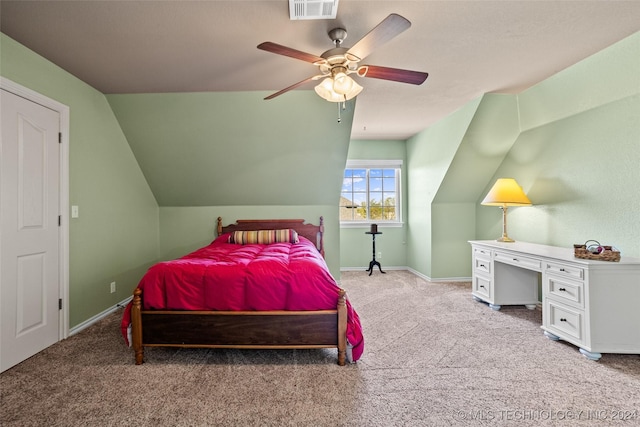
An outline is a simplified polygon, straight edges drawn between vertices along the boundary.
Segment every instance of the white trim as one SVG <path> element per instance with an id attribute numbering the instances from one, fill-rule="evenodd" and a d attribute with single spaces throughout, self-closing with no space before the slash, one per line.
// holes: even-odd
<path id="1" fill-rule="evenodd" d="M 405 224 L 402 222 L 382 221 L 369 220 L 367 221 L 340 221 L 340 228 L 361 228 L 365 229 L 370 228 L 370 224 L 377 224 L 379 229 L 386 228 L 402 228 Z"/>
<path id="2" fill-rule="evenodd" d="M 369 160 L 353 159 L 351 160 L 347 160 L 345 168 L 347 169 L 351 168 L 364 167 L 376 168 L 374 167 L 395 168 L 402 168 L 403 163 L 403 159 L 395 159 L 373 160 Z"/>
<path id="3" fill-rule="evenodd" d="M 367 267 L 365 266 L 359 266 L 357 267 L 342 267 L 341 266 L 340 271 L 361 271 L 366 273 Z M 382 271 L 393 270 L 400 271 L 404 271 L 409 270 L 408 267 L 404 266 L 389 266 L 391 267 L 384 266 Z M 376 269 L 373 271 L 379 273 L 379 270 Z"/>
<path id="4" fill-rule="evenodd" d="M 411 268 L 408 268 L 408 271 L 423 279 L 427 281 L 431 281 L 431 278 Z"/>
<path id="5" fill-rule="evenodd" d="M 382 271 L 408 271 L 417 276 L 427 281 L 432 282 L 471 282 L 473 278 L 469 277 L 459 277 L 441 278 L 433 279 L 411 268 L 404 266 L 390 266 L 392 267 L 385 266 Z M 340 270 L 341 272 L 354 271 L 361 271 L 366 272 L 366 267 L 359 266 L 361 267 L 341 267 Z M 374 269 L 374 273 L 379 271 Z"/>
<path id="6" fill-rule="evenodd" d="M 59 297 L 63 302 L 63 308 L 60 313 L 59 328 L 59 340 L 67 338 L 69 330 L 69 225 L 68 221 L 69 191 L 69 146 L 70 112 L 69 107 L 59 102 L 5 78 L 0 75 L 0 88 L 50 109 L 59 113 L 60 117 L 60 130 L 62 137 L 60 156 L 60 213 L 62 220 L 60 228 L 60 282 Z"/>
<path id="7" fill-rule="evenodd" d="M 124 307 L 132 300 L 133 296 L 131 296 L 117 304 L 88 319 L 81 323 L 73 327 L 69 332 L 69 336 L 74 335 L 91 326 L 114 312 Z"/>
<path id="8" fill-rule="evenodd" d="M 409 268 L 408 270 L 412 273 L 424 279 L 425 280 L 432 282 L 471 282 L 473 278 L 469 277 L 460 277 L 438 278 L 431 278 L 413 269 Z"/>

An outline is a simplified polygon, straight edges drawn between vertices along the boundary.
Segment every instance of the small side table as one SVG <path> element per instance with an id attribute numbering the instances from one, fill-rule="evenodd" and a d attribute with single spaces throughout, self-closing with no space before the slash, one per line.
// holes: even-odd
<path id="1" fill-rule="evenodd" d="M 382 232 L 373 232 L 369 231 L 364 233 L 372 236 L 373 252 L 373 258 L 369 265 L 368 269 L 365 271 L 369 272 L 369 277 L 372 274 L 374 266 L 378 266 L 379 269 L 381 273 L 385 274 L 386 272 L 382 271 L 381 266 L 381 264 L 377 261 L 376 260 L 375 255 L 376 257 L 375 239 L 376 235 L 383 234 Z"/>

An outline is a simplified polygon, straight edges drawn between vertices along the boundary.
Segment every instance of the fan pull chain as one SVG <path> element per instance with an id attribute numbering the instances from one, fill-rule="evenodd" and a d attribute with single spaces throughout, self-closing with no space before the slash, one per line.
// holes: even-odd
<path id="1" fill-rule="evenodd" d="M 342 104 L 342 110 L 345 110 L 346 108 L 346 95 L 344 95 L 344 101 L 340 102 L 337 103 L 338 107 L 338 123 L 341 123 L 341 119 L 340 104 Z"/>

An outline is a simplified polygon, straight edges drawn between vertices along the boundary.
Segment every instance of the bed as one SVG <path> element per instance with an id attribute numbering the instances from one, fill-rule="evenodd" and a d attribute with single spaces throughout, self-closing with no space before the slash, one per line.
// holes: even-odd
<path id="1" fill-rule="evenodd" d="M 308 224 L 299 219 L 242 220 L 224 227 L 220 216 L 217 220 L 217 236 L 212 243 L 176 260 L 157 263 L 148 270 L 134 291 L 132 300 L 126 307 L 121 326 L 125 339 L 134 351 L 136 365 L 144 362 L 144 347 L 228 348 L 241 349 L 298 349 L 337 348 L 339 365 L 357 361 L 362 353 L 364 343 L 359 319 L 344 291 L 332 277 L 324 260 L 324 224 L 321 216 L 319 225 Z"/>

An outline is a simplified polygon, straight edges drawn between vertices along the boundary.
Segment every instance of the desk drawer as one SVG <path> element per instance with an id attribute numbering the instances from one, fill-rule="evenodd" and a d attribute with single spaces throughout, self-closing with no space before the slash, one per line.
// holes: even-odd
<path id="1" fill-rule="evenodd" d="M 557 303 L 550 299 L 546 299 L 544 305 L 545 326 L 553 333 L 558 335 L 559 337 L 578 344 L 584 344 L 584 312 L 581 310 L 576 310 L 566 306 Z"/>
<path id="2" fill-rule="evenodd" d="M 536 259 L 530 258 L 517 254 L 509 253 L 505 252 L 495 251 L 494 260 L 495 261 L 517 266 L 523 268 L 540 272 L 541 270 L 541 261 Z"/>
<path id="3" fill-rule="evenodd" d="M 479 273 L 490 274 L 491 272 L 491 262 L 489 259 L 485 259 L 481 257 L 475 257 L 474 260 L 474 268 L 475 272 Z"/>
<path id="4" fill-rule="evenodd" d="M 578 267 L 561 264 L 550 263 L 546 263 L 545 267 L 547 272 L 548 273 L 579 280 L 584 280 L 584 271 L 582 268 Z"/>
<path id="5" fill-rule="evenodd" d="M 473 252 L 474 257 L 481 258 L 488 260 L 492 259 L 491 258 L 491 250 L 483 248 L 474 247 Z"/>
<path id="6" fill-rule="evenodd" d="M 491 298 L 491 281 L 485 277 L 474 275 L 473 280 L 473 292 L 483 299 Z"/>
<path id="7" fill-rule="evenodd" d="M 574 281 L 552 275 L 545 275 L 546 279 L 544 292 L 545 296 L 564 304 L 577 308 L 583 309 L 585 304 L 584 301 L 584 283 L 579 281 Z"/>

